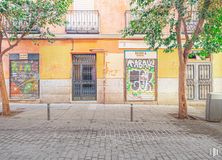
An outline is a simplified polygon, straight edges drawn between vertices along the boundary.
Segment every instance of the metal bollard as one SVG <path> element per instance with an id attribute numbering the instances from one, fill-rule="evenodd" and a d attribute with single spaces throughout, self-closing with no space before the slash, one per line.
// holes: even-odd
<path id="1" fill-rule="evenodd" d="M 50 104 L 48 102 L 47 107 L 47 119 L 49 122 L 50 118 Z"/>
<path id="2" fill-rule="evenodd" d="M 133 105 L 132 103 L 130 109 L 131 107 L 131 114 L 130 119 L 132 123 L 133 121 Z"/>

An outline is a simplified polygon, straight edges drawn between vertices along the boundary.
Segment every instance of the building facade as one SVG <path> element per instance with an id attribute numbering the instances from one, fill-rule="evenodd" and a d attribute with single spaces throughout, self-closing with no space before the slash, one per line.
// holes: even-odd
<path id="1" fill-rule="evenodd" d="M 141 35 L 137 35 L 133 37 L 124 39 L 121 34 L 121 30 L 125 28 L 132 17 L 130 15 L 130 8 L 128 0 L 115 0 L 111 1 L 103 0 L 75 0 L 66 17 L 68 24 L 63 27 L 51 27 L 51 31 L 56 35 L 54 43 L 50 43 L 46 40 L 38 40 L 38 44 L 34 43 L 31 37 L 38 34 L 38 30 L 34 31 L 32 36 L 26 38 L 16 47 L 4 56 L 4 69 L 10 101 L 20 101 L 50 103 L 70 102 L 111 103 L 137 103 L 160 104 L 176 104 L 178 92 L 178 59 L 176 50 L 170 54 L 163 53 L 164 48 L 154 51 L 147 50 L 148 46 L 145 44 Z M 205 100 L 208 92 L 222 92 L 222 54 L 216 54 L 203 61 L 198 59 L 191 59 L 187 67 L 187 96 L 190 102 L 200 102 Z"/>

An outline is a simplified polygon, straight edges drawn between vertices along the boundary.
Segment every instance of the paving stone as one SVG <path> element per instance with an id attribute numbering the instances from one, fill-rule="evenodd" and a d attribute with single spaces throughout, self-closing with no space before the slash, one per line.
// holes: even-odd
<path id="1" fill-rule="evenodd" d="M 179 120 L 170 115 L 177 112 L 177 106 L 162 105 L 162 106 L 155 105 L 151 106 L 139 105 L 135 105 L 134 122 L 130 122 L 129 116 L 130 112 L 128 105 L 82 105 L 62 104 L 60 105 L 51 106 L 51 121 L 46 121 L 46 110 L 43 105 L 30 105 L 30 108 L 26 107 L 23 112 L 13 117 L 4 118 L 0 116 L 0 160 L 8 160 L 12 159 L 20 160 L 24 160 L 28 159 L 33 160 L 53 159 L 64 160 L 148 160 L 170 160 L 215 159 L 222 160 L 222 127 L 221 123 L 208 123 L 200 119 L 194 120 Z M 200 116 L 204 116 L 202 110 L 189 107 L 189 113 Z M 219 150 L 219 155 L 210 155 L 210 150 Z M 20 108 L 15 105 L 13 108 Z"/>

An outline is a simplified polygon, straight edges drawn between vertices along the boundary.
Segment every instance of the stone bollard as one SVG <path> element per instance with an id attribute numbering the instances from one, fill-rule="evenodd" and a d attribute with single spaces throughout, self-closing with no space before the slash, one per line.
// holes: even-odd
<path id="1" fill-rule="evenodd" d="M 132 123 L 133 121 L 133 104 L 131 104 L 130 111 L 131 109 L 130 120 Z"/>

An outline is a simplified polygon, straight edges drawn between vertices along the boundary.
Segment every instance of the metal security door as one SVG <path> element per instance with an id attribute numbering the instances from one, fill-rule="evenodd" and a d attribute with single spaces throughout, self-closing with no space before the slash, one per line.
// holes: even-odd
<path id="1" fill-rule="evenodd" d="M 130 101 L 134 102 L 139 101 L 156 101 L 157 99 L 157 52 L 153 51 L 145 50 L 126 50 L 125 52 L 124 50 L 125 62 L 125 86 L 126 90 L 125 92 L 126 98 L 125 96 L 126 101 L 130 102 Z"/>
<path id="2" fill-rule="evenodd" d="M 212 83 L 212 77 L 211 64 L 209 63 L 191 63 L 187 65 L 187 96 L 188 100 L 205 100 L 207 99 L 207 95 L 210 91 L 211 93 Z"/>
<path id="3" fill-rule="evenodd" d="M 97 94 L 96 87 L 96 56 L 94 55 L 73 55 L 73 79 L 72 100 L 74 101 L 78 101 L 78 100 L 82 101 L 87 100 L 96 100 L 96 92 Z"/>
<path id="4" fill-rule="evenodd" d="M 30 54 L 26 55 L 26 59 L 20 59 L 20 55 L 18 54 L 11 54 L 10 57 L 10 97 L 11 99 L 22 100 L 32 100 L 39 99 L 39 55 L 37 54 Z"/>

